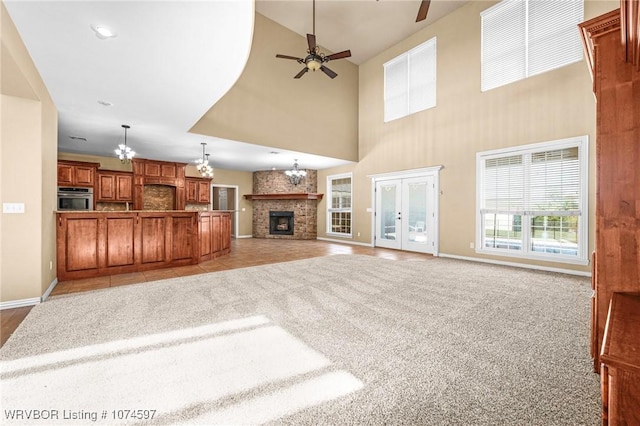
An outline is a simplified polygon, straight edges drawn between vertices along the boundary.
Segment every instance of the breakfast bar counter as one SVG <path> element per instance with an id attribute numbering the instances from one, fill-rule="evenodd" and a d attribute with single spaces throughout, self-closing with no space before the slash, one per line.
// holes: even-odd
<path id="1" fill-rule="evenodd" d="M 75 212 L 57 212 L 57 276 L 59 281 L 195 264 L 229 253 L 231 248 L 231 211 L 139 210 L 116 212 L 97 211 Z"/>

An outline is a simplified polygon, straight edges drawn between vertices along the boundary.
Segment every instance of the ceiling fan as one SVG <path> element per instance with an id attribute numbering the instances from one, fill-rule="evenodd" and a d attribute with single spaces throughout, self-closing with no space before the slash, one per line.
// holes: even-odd
<path id="1" fill-rule="evenodd" d="M 431 0 L 422 0 L 419 9 L 416 19 L 416 22 L 419 22 L 425 19 L 426 19 L 430 4 Z"/>
<path id="2" fill-rule="evenodd" d="M 307 55 L 303 58 L 295 57 L 287 55 L 277 54 L 276 57 L 279 58 L 296 60 L 299 64 L 304 64 L 306 67 L 293 77 L 297 79 L 300 78 L 310 70 L 315 71 L 319 69 L 332 79 L 336 77 L 337 73 L 323 65 L 331 60 L 333 60 L 350 57 L 352 53 L 348 50 L 328 55 L 320 52 L 316 43 L 315 28 L 315 0 L 313 0 L 313 34 L 307 34 L 307 40 L 308 46 Z"/>

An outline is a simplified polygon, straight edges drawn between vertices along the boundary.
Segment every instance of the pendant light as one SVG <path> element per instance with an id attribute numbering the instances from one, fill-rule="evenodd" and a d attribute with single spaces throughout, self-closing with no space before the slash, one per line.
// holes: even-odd
<path id="1" fill-rule="evenodd" d="M 127 130 L 131 126 L 124 124 L 122 126 L 124 129 L 125 134 L 124 137 L 124 143 L 119 145 L 115 152 L 118 157 L 122 163 L 130 163 L 132 158 L 137 154 L 131 148 L 127 146 Z"/>
<path id="2" fill-rule="evenodd" d="M 196 167 L 202 177 L 206 177 L 213 178 L 214 174 L 213 169 L 209 164 L 209 154 L 205 154 L 205 148 L 207 144 L 205 143 L 201 143 L 202 147 L 203 155 L 202 159 L 196 160 Z"/>

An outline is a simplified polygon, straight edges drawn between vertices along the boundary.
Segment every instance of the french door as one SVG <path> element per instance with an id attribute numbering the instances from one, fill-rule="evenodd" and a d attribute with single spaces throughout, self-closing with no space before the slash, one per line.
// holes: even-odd
<path id="1" fill-rule="evenodd" d="M 375 246 L 427 253 L 435 253 L 437 233 L 436 200 L 437 194 L 433 175 L 397 179 L 377 180 L 375 186 Z"/>

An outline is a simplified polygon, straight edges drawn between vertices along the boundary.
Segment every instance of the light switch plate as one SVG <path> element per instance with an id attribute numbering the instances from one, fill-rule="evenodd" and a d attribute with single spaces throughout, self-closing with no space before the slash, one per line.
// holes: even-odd
<path id="1" fill-rule="evenodd" d="M 3 203 L 3 213 L 14 214 L 20 214 L 25 212 L 25 204 L 23 203 Z"/>

